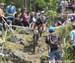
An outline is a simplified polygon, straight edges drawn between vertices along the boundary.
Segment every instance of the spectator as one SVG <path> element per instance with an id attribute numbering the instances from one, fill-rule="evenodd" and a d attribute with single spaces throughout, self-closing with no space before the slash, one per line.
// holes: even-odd
<path id="1" fill-rule="evenodd" d="M 72 21 L 75 21 L 75 13 L 73 12 L 70 14 L 67 15 L 70 16 Z"/>
<path id="2" fill-rule="evenodd" d="M 72 17 L 68 15 L 67 15 L 63 18 L 65 19 L 63 25 L 65 25 L 71 23 L 71 21 Z"/>
<path id="3" fill-rule="evenodd" d="M 64 2 L 64 6 L 63 4 L 64 7 L 65 12 L 66 11 L 68 7 L 68 1 L 65 0 Z"/>
<path id="4" fill-rule="evenodd" d="M 15 16 L 14 24 L 16 25 L 20 25 L 21 26 L 22 25 L 21 20 L 22 17 L 21 8 L 18 8 L 16 13 Z"/>
<path id="5" fill-rule="evenodd" d="M 29 28 L 29 17 L 30 19 L 29 12 L 28 13 L 27 8 L 25 8 L 23 14 L 23 24 L 24 26 L 28 26 Z"/>
<path id="6" fill-rule="evenodd" d="M 72 1 L 68 1 L 68 8 L 69 10 L 73 10 L 72 5 Z"/>
<path id="7" fill-rule="evenodd" d="M 72 4 L 73 12 L 75 11 L 75 0 L 73 0 Z"/>
<path id="8" fill-rule="evenodd" d="M 40 12 L 36 13 L 36 19 L 33 30 L 37 28 L 36 27 L 38 28 L 40 25 L 41 24 L 40 13 L 38 13 Z"/>
<path id="9" fill-rule="evenodd" d="M 35 12 L 32 12 L 30 16 L 30 26 L 33 30 L 36 20 L 37 20 L 36 17 Z"/>
<path id="10" fill-rule="evenodd" d="M 4 3 L 0 3 L 0 23 L 2 23 L 2 17 L 5 17 L 5 14 L 3 9 L 4 5 Z"/>
<path id="11" fill-rule="evenodd" d="M 6 7 L 6 12 L 8 20 L 14 21 L 12 20 L 15 18 L 16 8 L 17 7 L 15 7 L 13 2 L 9 2 L 11 3 Z M 11 23 L 12 25 L 12 22 Z"/>
<path id="12" fill-rule="evenodd" d="M 55 33 L 54 34 L 55 28 L 54 27 L 50 27 L 49 29 L 49 33 L 50 33 L 46 38 L 46 43 L 49 50 L 49 56 L 50 58 L 49 63 L 56 63 L 56 61 L 58 61 L 62 60 L 61 59 L 60 51 L 62 51 L 62 49 L 59 36 Z M 59 63 L 61 62 L 57 62 Z"/>
<path id="13" fill-rule="evenodd" d="M 62 8 L 61 12 L 62 12 L 63 15 L 64 11 L 66 11 L 68 6 L 68 1 L 64 0 L 61 1 L 59 6 L 63 7 Z"/>
<path id="14" fill-rule="evenodd" d="M 0 17 L 4 17 L 5 13 L 4 12 L 4 8 L 3 10 L 4 6 L 4 3 L 0 3 Z"/>
<path id="15" fill-rule="evenodd" d="M 42 30 L 45 31 L 47 22 L 45 14 L 45 11 L 41 11 L 41 15 L 40 16 L 41 22 Z"/>
<path id="16" fill-rule="evenodd" d="M 73 49 L 75 54 L 75 23 L 72 25 L 73 29 L 70 33 L 70 41 L 72 48 L 73 46 Z"/>
<path id="17" fill-rule="evenodd" d="M 62 25 L 61 21 L 57 21 L 54 23 L 54 27 L 56 27 Z"/>

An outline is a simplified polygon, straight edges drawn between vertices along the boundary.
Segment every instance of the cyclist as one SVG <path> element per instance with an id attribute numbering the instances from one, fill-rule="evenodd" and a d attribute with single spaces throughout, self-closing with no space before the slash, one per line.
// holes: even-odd
<path id="1" fill-rule="evenodd" d="M 41 11 L 41 13 L 39 13 L 37 17 L 37 21 L 35 23 L 34 29 L 37 27 L 41 37 L 42 33 L 44 30 L 46 22 L 46 16 L 44 15 L 44 11 Z"/>

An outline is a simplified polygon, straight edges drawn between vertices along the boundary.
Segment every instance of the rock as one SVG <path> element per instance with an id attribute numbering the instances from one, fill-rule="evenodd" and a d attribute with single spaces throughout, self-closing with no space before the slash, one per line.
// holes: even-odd
<path id="1" fill-rule="evenodd" d="M 15 35 L 11 36 L 10 41 L 15 42 L 19 42 L 23 40 L 22 38 L 24 38 L 22 36 L 18 34 L 19 35 Z"/>
<path id="2" fill-rule="evenodd" d="M 24 29 L 26 30 L 22 30 L 18 33 L 23 34 L 30 34 L 31 32 L 32 31 L 28 28 Z"/>
<path id="3" fill-rule="evenodd" d="M 49 57 L 45 56 L 41 56 L 43 57 L 40 57 L 41 61 L 41 63 L 49 63 Z"/>
<path id="4" fill-rule="evenodd" d="M 12 42 L 21 44 L 25 46 L 29 45 L 29 43 L 24 40 L 23 37 L 24 36 L 22 36 L 20 34 L 16 35 L 10 36 L 12 37 L 8 40 Z"/>
<path id="5" fill-rule="evenodd" d="M 25 60 L 23 59 L 27 59 L 25 55 L 29 55 L 28 54 L 21 51 L 15 51 L 14 54 L 15 56 L 20 57 L 18 58 Z"/>
<path id="6" fill-rule="evenodd" d="M 8 63 L 14 63 L 12 61 L 8 61 Z"/>

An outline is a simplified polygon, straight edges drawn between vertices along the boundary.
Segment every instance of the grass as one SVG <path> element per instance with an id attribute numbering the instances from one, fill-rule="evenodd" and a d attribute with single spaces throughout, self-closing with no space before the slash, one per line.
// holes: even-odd
<path id="1" fill-rule="evenodd" d="M 5 43 L 5 48 L 7 49 L 11 49 L 12 51 L 21 50 L 25 47 L 24 46 L 20 44 L 16 43 L 8 42 Z"/>

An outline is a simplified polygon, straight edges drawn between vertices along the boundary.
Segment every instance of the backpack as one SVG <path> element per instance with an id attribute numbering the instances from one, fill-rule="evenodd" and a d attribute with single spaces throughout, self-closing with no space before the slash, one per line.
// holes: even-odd
<path id="1" fill-rule="evenodd" d="M 58 47 L 60 41 L 59 40 L 59 36 L 54 33 L 55 34 L 51 34 L 46 37 L 46 42 L 51 48 Z"/>

